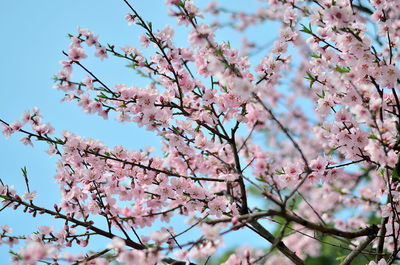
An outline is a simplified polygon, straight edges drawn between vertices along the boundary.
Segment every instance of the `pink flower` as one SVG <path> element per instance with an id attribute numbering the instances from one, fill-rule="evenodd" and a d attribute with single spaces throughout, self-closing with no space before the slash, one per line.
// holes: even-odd
<path id="1" fill-rule="evenodd" d="M 8 233 L 12 233 L 12 229 L 6 224 L 6 225 L 1 226 L 1 228 L 5 234 Z"/>
<path id="2" fill-rule="evenodd" d="M 368 143 L 368 139 L 369 135 L 368 133 L 361 130 L 356 130 L 352 135 L 351 133 L 351 138 L 355 147 L 358 148 L 363 149 Z"/>
<path id="3" fill-rule="evenodd" d="M 87 58 L 87 56 L 84 52 L 84 50 L 83 48 L 75 47 L 70 49 L 69 50 L 69 54 L 68 58 L 73 61 L 79 61 L 79 60 Z"/>
<path id="4" fill-rule="evenodd" d="M 93 45 L 97 46 L 98 44 L 98 36 L 93 36 L 95 35 L 92 34 L 88 35 L 86 41 L 85 41 L 86 43 L 89 47 Z"/>
<path id="5" fill-rule="evenodd" d="M 352 17 L 351 9 L 347 7 L 331 6 L 330 8 L 326 9 L 324 16 L 324 20 L 331 25 L 335 25 L 339 27 L 341 27 L 348 24 Z"/>
<path id="6" fill-rule="evenodd" d="M 82 81 L 83 84 L 85 84 L 87 90 L 93 89 L 94 85 L 93 87 L 93 79 L 92 79 L 88 76 L 86 76 Z"/>
<path id="7" fill-rule="evenodd" d="M 234 81 L 233 87 L 233 91 L 242 99 L 245 101 L 247 101 L 251 98 L 255 87 L 254 86 L 249 80 L 242 78 L 236 78 Z"/>
<path id="8" fill-rule="evenodd" d="M 79 34 L 87 37 L 87 36 L 91 35 L 91 31 L 90 33 L 89 29 L 85 28 L 80 28 L 78 25 L 77 29 Z"/>
<path id="9" fill-rule="evenodd" d="M 208 201 L 208 206 L 210 210 L 210 214 L 214 215 L 217 217 L 221 217 L 223 212 L 225 212 L 226 208 L 226 204 L 225 203 L 221 198 L 218 197 L 213 200 L 209 202 Z"/>
<path id="10" fill-rule="evenodd" d="M 238 265 L 242 264 L 242 260 L 235 254 L 231 254 L 227 260 L 225 260 L 227 261 L 221 264 L 222 265 Z"/>
<path id="11" fill-rule="evenodd" d="M 14 134 L 14 132 L 11 127 L 4 124 L 1 124 L 2 128 L 2 132 L 6 137 L 7 140 L 11 135 L 13 132 Z"/>
<path id="12" fill-rule="evenodd" d="M 33 147 L 33 144 L 30 138 L 31 137 L 24 137 L 19 140 L 25 145 L 29 145 Z"/>
<path id="13" fill-rule="evenodd" d="M 124 250 L 126 243 L 125 245 L 125 241 L 121 238 L 119 237 L 115 237 L 111 240 L 113 241 L 108 245 L 108 248 L 116 249 L 119 252 L 123 251 L 123 248 Z"/>
<path id="14" fill-rule="evenodd" d="M 82 247 L 86 247 L 88 244 L 88 240 L 79 240 L 79 245 Z"/>
<path id="15" fill-rule="evenodd" d="M 20 123 L 22 122 L 16 121 L 14 122 L 11 124 L 10 123 L 10 127 L 11 127 L 13 131 L 19 131 L 23 126 L 24 125 Z"/>
<path id="16" fill-rule="evenodd" d="M 170 235 L 167 231 L 163 232 L 159 231 L 153 231 L 155 232 L 151 232 L 150 235 L 151 239 L 157 244 L 160 244 L 167 241 L 170 236 Z"/>
<path id="17" fill-rule="evenodd" d="M 372 260 L 369 264 L 368 262 L 368 265 L 387 265 L 387 261 L 386 263 L 385 258 L 384 260 L 383 258 L 379 260 L 378 263 L 377 263 L 373 261 Z"/>
<path id="18" fill-rule="evenodd" d="M 108 58 L 107 52 L 105 47 L 103 46 L 101 47 L 97 47 L 96 49 L 95 56 L 100 58 L 102 61 L 104 58 Z"/>
<path id="19" fill-rule="evenodd" d="M 212 240 L 217 240 L 221 239 L 220 233 L 221 229 L 222 231 L 223 225 L 210 225 L 204 224 L 202 227 L 201 231 L 202 233 L 207 239 Z"/>
<path id="20" fill-rule="evenodd" d="M 400 77 L 400 72 L 398 68 L 396 66 L 392 65 L 384 65 L 383 67 L 382 65 L 381 79 L 382 85 L 385 87 L 392 88 L 396 87 L 397 83 L 397 81 Z"/>
<path id="21" fill-rule="evenodd" d="M 327 163 L 320 155 L 318 158 L 311 161 L 310 164 L 311 169 L 315 171 L 320 174 L 323 174 L 324 170 L 325 171 L 327 164 Z"/>
<path id="22" fill-rule="evenodd" d="M 26 246 L 21 249 L 20 248 L 19 255 L 21 256 L 23 261 L 27 262 L 29 264 L 33 264 L 40 260 L 40 259 L 47 258 L 47 256 L 51 254 L 54 250 L 52 247 L 38 242 L 33 241 L 29 241 Z"/>
<path id="23" fill-rule="evenodd" d="M 303 172 L 303 167 L 302 165 L 298 163 L 293 163 L 295 164 L 290 164 L 284 168 L 285 172 L 285 173 L 292 177 L 296 177 Z"/>
<path id="24" fill-rule="evenodd" d="M 27 200 L 32 200 L 37 197 L 37 192 L 35 191 L 31 191 L 33 192 L 25 192 L 23 196 L 22 195 L 22 199 Z"/>
<path id="25" fill-rule="evenodd" d="M 147 36 L 146 38 L 146 35 L 141 35 L 140 34 L 139 39 L 141 43 L 143 48 L 148 48 L 149 46 L 150 40 Z"/>
<path id="26" fill-rule="evenodd" d="M 351 120 L 351 117 L 350 113 L 349 113 L 343 108 L 341 109 L 339 110 L 341 111 L 336 112 L 334 116 L 335 116 L 336 121 L 341 122 L 346 122 Z"/>
<path id="27" fill-rule="evenodd" d="M 50 143 L 49 147 L 45 152 L 51 157 L 55 154 L 57 153 L 57 148 L 56 150 L 55 145 L 51 144 Z"/>
<path id="28" fill-rule="evenodd" d="M 41 233 L 45 235 L 49 235 L 53 230 L 53 224 L 52 226 L 48 227 L 50 226 L 44 226 L 38 227 L 38 229 Z"/>
<path id="29" fill-rule="evenodd" d="M 125 17 L 125 18 L 128 22 L 128 24 L 129 26 L 134 24 L 136 23 L 135 18 L 135 16 L 133 14 L 127 13 Z"/>

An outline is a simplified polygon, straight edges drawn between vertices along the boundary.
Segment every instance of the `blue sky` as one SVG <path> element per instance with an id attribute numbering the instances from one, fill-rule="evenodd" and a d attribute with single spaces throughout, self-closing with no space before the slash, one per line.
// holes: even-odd
<path id="1" fill-rule="evenodd" d="M 138 37 L 142 32 L 139 27 L 128 26 L 123 16 L 129 11 L 122 1 L 89 0 L 43 1 L 15 0 L 15 1 L 0 1 L 0 31 L 2 38 L 0 45 L 0 80 L 0 90 L 3 101 L 0 105 L 0 118 L 13 123 L 25 110 L 37 106 L 43 115 L 45 122 L 50 122 L 56 129 L 57 136 L 65 129 L 82 136 L 101 140 L 108 145 L 123 145 L 131 149 L 138 149 L 147 146 L 160 147 L 159 139 L 148 132 L 132 124 L 124 124 L 111 120 L 105 121 L 100 117 L 84 114 L 75 104 L 59 102 L 64 93 L 53 88 L 52 78 L 60 68 L 58 61 L 65 59 L 61 50 L 67 50 L 69 42 L 68 33 L 75 34 L 78 25 L 91 30 L 100 35 L 99 41 L 103 43 L 113 43 L 117 46 L 138 45 Z M 15 185 L 15 190 L 22 192 L 26 190 L 20 168 L 26 166 L 30 180 L 31 189 L 37 190 L 40 195 L 36 200 L 36 204 L 50 206 L 60 198 L 54 179 L 56 158 L 51 158 L 43 151 L 48 147 L 37 142 L 34 149 L 19 142 L 22 135 L 16 134 L 8 140 L 0 136 L 0 177 L 5 183 Z M 118 60 L 107 60 L 102 63 L 97 59 L 82 61 L 86 66 L 100 76 L 105 83 L 111 86 L 118 83 L 137 84 L 142 85 L 135 75 Z M 8 209 L 0 213 L 0 225 L 9 224 L 17 235 L 34 231 L 37 225 L 42 224 L 50 225 L 53 221 L 46 217 L 30 218 L 20 210 L 16 211 Z M 163 1 L 143 1 L 135 1 L 134 5 L 146 20 L 152 21 L 154 29 L 160 29 L 166 24 L 174 24 L 175 20 L 167 16 L 167 12 Z M 225 30 L 219 35 L 219 40 L 229 40 L 233 46 L 239 45 L 239 38 L 233 36 L 231 31 Z M 220 1 L 228 3 L 235 3 L 234 7 L 253 10 L 254 5 L 240 1 Z M 0 260 L 3 265 L 8 259 L 8 248 L 0 245 Z M 187 46 L 184 30 L 178 30 L 176 43 Z M 260 37 L 253 32 L 253 37 Z M 265 35 L 271 35 L 269 30 Z"/>

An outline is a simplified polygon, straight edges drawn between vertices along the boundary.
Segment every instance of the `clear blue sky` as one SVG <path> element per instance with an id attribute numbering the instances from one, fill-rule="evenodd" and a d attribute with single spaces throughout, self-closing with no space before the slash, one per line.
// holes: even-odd
<path id="1" fill-rule="evenodd" d="M 63 129 L 71 131 L 78 135 L 98 139 L 109 145 L 123 145 L 134 150 L 147 146 L 160 146 L 158 139 L 150 133 L 138 128 L 133 124 L 122 124 L 112 120 L 106 121 L 96 116 L 84 114 L 74 103 L 60 103 L 63 93 L 54 89 L 52 78 L 60 68 L 58 61 L 65 58 L 62 54 L 62 50 L 67 50 L 69 42 L 68 33 L 75 34 L 78 25 L 91 30 L 100 35 L 99 42 L 116 44 L 116 46 L 138 45 L 138 37 L 142 32 L 139 27 L 128 26 L 124 18 L 128 10 L 123 1 L 88 0 L 48 1 L 16 0 L 12 1 L 0 1 L 0 31 L 1 35 L 0 48 L 0 89 L 2 100 L 0 106 L 0 118 L 13 123 L 25 110 L 37 106 L 43 115 L 45 122 L 50 122 L 56 129 L 56 135 L 60 135 Z M 4 137 L 0 137 L 0 177 L 6 184 L 13 184 L 18 192 L 26 191 L 20 167 L 27 166 L 31 189 L 37 190 L 40 195 L 36 200 L 36 204 L 50 206 L 60 198 L 54 179 L 56 158 L 50 159 L 44 151 L 47 147 L 37 143 L 34 149 L 19 142 L 22 135 L 16 134 L 6 141 Z M 107 60 L 102 63 L 98 60 L 85 60 L 85 64 L 111 86 L 119 83 L 142 84 L 132 72 L 116 60 Z M 9 224 L 17 235 L 34 231 L 39 224 L 51 224 L 53 220 L 43 217 L 33 219 L 22 213 L 22 210 L 15 211 L 8 209 L 0 213 L 0 225 Z M 133 4 L 146 20 L 152 21 L 154 29 L 160 29 L 166 24 L 174 24 L 176 20 L 168 17 L 164 2 L 160 0 L 147 1 L 141 0 Z M 231 40 L 231 44 L 239 45 L 238 38 L 232 38 L 232 32 L 224 31 L 218 36 L 220 40 Z M 7 247 L 0 245 L 0 264 L 6 264 L 9 257 Z M 237 1 L 222 1 L 239 8 L 253 9 L 254 5 Z M 186 46 L 186 36 L 179 30 L 177 42 Z M 271 35 L 265 31 L 264 35 Z"/>

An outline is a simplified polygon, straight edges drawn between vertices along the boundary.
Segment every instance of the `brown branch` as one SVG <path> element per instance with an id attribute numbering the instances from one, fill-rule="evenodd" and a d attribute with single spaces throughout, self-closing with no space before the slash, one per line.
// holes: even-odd
<path id="1" fill-rule="evenodd" d="M 94 80 L 98 82 L 110 93 L 114 96 L 118 95 L 114 92 L 98 78 L 89 70 L 78 61 L 74 60 L 71 60 L 71 61 L 79 66 L 84 70 L 90 75 L 94 78 Z M 69 55 L 64 51 L 62 51 L 63 54 L 68 57 Z"/>
<path id="2" fill-rule="evenodd" d="M 112 239 L 117 236 L 109 232 L 103 230 L 94 226 L 93 226 L 92 222 L 83 222 L 72 217 L 41 207 L 37 206 L 32 203 L 28 203 L 16 198 L 8 196 L 4 196 L 4 199 L 15 203 L 18 205 L 23 205 L 28 208 L 32 209 L 34 212 L 45 213 L 60 219 L 64 219 L 65 220 L 86 228 L 94 232 L 99 235 Z M 145 250 L 147 247 L 144 245 L 140 244 L 128 239 L 120 238 L 125 242 L 126 246 L 128 246 L 134 249 L 141 250 Z M 182 265 L 188 264 L 186 261 L 178 261 L 174 259 L 170 258 L 166 258 L 162 259 L 162 261 L 169 264 Z M 75 264 L 78 264 L 100 256 L 104 254 L 110 250 L 106 249 L 92 256 L 87 259 L 82 261 L 79 261 Z M 190 262 L 189 265 L 197 265 Z"/>
<path id="3" fill-rule="evenodd" d="M 321 232 L 327 234 L 339 236 L 345 238 L 357 238 L 363 236 L 376 235 L 378 230 L 378 226 L 374 225 L 353 232 L 340 230 L 306 220 L 301 217 L 283 211 L 279 211 L 271 209 L 267 211 L 249 214 L 239 216 L 239 221 L 245 221 L 251 223 L 261 218 L 269 216 L 278 216 L 283 218 L 288 221 L 297 223 L 309 229 Z M 228 217 L 209 221 L 206 222 L 209 224 L 214 224 L 222 222 L 231 222 L 232 218 Z"/>
<path id="4" fill-rule="evenodd" d="M 163 45 L 160 42 L 154 35 L 151 29 L 137 12 L 129 3 L 127 0 L 123 0 L 125 3 L 140 21 L 142 26 L 147 32 L 151 38 L 149 39 L 154 43 L 155 43 L 161 52 L 163 56 L 169 65 L 171 69 L 170 70 L 174 76 L 176 85 L 177 85 L 179 95 L 180 103 L 181 108 L 183 105 L 183 92 L 181 86 L 179 82 L 179 78 L 178 74 L 175 70 L 175 69 L 170 59 L 165 52 Z"/>
<path id="5" fill-rule="evenodd" d="M 235 140 L 235 134 L 233 129 L 230 143 L 232 148 L 232 150 L 234 157 L 236 168 L 237 171 L 240 175 L 238 179 L 238 183 L 239 183 L 241 195 L 241 200 L 242 204 L 240 210 L 240 214 L 247 214 L 248 212 L 247 197 L 246 188 L 242 176 L 241 178 L 242 173 L 239 156 Z"/>
<path id="6" fill-rule="evenodd" d="M 318 231 L 323 233 L 330 234 L 346 238 L 354 238 L 376 234 L 378 229 L 376 225 L 372 225 L 371 227 L 367 227 L 354 232 L 338 230 L 338 229 L 328 227 L 318 224 L 309 221 L 298 216 L 293 215 L 286 212 L 282 212 L 273 210 L 270 210 L 274 215 L 282 217 L 289 221 L 292 221 L 302 225 L 312 230 Z"/>
<path id="7" fill-rule="evenodd" d="M 356 257 L 376 238 L 376 234 L 378 231 L 377 226 L 375 230 L 375 234 L 372 234 L 367 237 L 367 239 L 351 252 L 340 264 L 341 265 L 347 265 L 351 264 L 352 260 Z"/>
<path id="8" fill-rule="evenodd" d="M 382 219 L 381 223 L 381 227 L 379 233 L 379 239 L 377 249 L 378 254 L 376 256 L 376 262 L 377 262 L 383 257 L 383 253 L 385 240 L 386 229 L 386 225 L 389 219 L 390 218 L 386 217 Z"/>
<path id="9" fill-rule="evenodd" d="M 300 154 L 305 164 L 306 170 L 306 172 L 311 172 L 311 169 L 309 168 L 309 164 L 307 159 L 304 154 L 297 142 L 293 139 L 289 132 L 287 128 L 283 126 L 283 125 L 275 116 L 271 109 L 267 107 L 261 99 L 254 93 L 253 94 L 254 97 L 261 105 L 270 115 L 273 120 L 277 123 L 279 127 L 289 139 L 291 141 L 295 148 Z"/>
<path id="10" fill-rule="evenodd" d="M 295 264 L 298 265 L 306 265 L 306 263 L 296 255 L 296 253 L 292 251 L 281 241 L 275 242 L 277 241 L 275 237 L 272 234 L 256 221 L 254 221 L 250 223 L 250 224 L 260 236 L 261 236 L 271 243 L 271 244 L 276 245 L 276 248 L 280 251 Z"/>
<path id="11" fill-rule="evenodd" d="M 33 203 L 29 203 L 8 195 L 3 197 L 5 199 L 14 202 L 18 205 L 22 205 L 35 211 L 48 214 L 57 218 L 66 220 L 75 224 L 86 228 L 100 235 L 111 239 L 117 236 L 109 232 L 103 230 L 94 226 L 92 222 L 84 222 L 76 219 L 70 216 L 65 215 L 58 212 L 34 205 Z M 124 240 L 126 245 L 135 249 L 140 250 L 146 249 L 146 246 L 137 243 L 131 240 L 120 238 Z"/>
<path id="12" fill-rule="evenodd" d="M 100 257 L 110 251 L 112 249 L 105 248 L 107 249 L 105 249 L 94 254 L 82 260 L 78 261 L 72 264 L 74 265 L 78 265 L 82 263 L 86 263 L 85 264 L 89 261 L 94 259 Z"/>
<path id="13" fill-rule="evenodd" d="M 221 179 L 210 178 L 204 177 L 194 177 L 181 175 L 177 173 L 171 171 L 160 169 L 155 168 L 132 162 L 114 157 L 108 156 L 104 154 L 101 154 L 92 150 L 80 150 L 86 153 L 107 159 L 116 161 L 129 165 L 143 169 L 165 174 L 169 176 L 181 177 L 183 178 L 195 180 L 200 181 L 200 180 L 209 181 L 221 182 L 225 182 L 225 180 Z"/>

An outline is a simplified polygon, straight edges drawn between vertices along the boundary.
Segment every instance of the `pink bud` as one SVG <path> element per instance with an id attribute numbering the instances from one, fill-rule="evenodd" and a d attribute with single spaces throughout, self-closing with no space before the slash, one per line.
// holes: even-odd
<path id="1" fill-rule="evenodd" d="M 239 222 L 239 216 L 234 216 L 231 220 L 232 225 L 237 225 Z"/>
<path id="2" fill-rule="evenodd" d="M 250 251 L 249 250 L 245 250 L 245 257 L 248 262 L 250 259 Z"/>
<path id="3" fill-rule="evenodd" d="M 82 247 L 86 247 L 88 245 L 88 241 L 86 240 L 81 240 L 79 243 L 80 246 Z"/>

